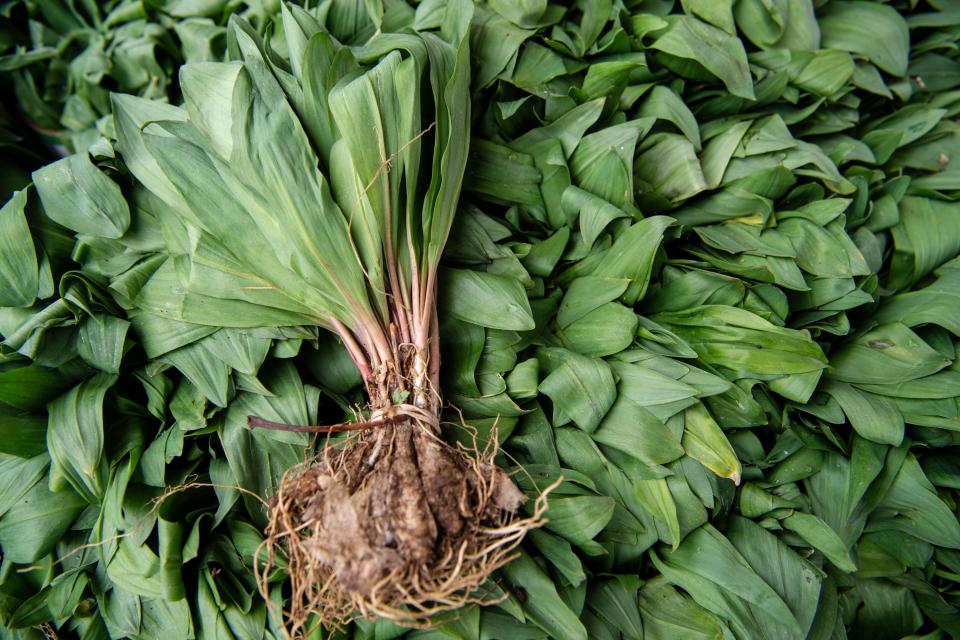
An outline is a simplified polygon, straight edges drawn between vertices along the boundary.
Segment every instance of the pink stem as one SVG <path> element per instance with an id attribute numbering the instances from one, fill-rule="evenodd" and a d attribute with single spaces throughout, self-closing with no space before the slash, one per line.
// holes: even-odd
<path id="1" fill-rule="evenodd" d="M 369 379 L 372 374 L 370 365 L 362 349 L 353 336 L 349 329 L 338 319 L 334 318 L 333 323 L 336 333 L 341 339 L 356 366 L 360 372 L 362 377 L 365 382 Z"/>

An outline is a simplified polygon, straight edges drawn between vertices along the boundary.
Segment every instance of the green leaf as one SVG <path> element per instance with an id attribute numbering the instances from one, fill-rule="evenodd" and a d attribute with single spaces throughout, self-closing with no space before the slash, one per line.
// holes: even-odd
<path id="1" fill-rule="evenodd" d="M 569 219 L 578 218 L 581 236 L 586 246 L 591 247 L 610 222 L 619 218 L 627 217 L 626 213 L 603 199 L 575 186 L 571 185 L 564 189 L 561 199 L 561 204 Z"/>
<path id="2" fill-rule="evenodd" d="M 949 269 L 945 266 L 937 279 L 926 287 L 899 294 L 885 300 L 873 317 L 874 321 L 882 324 L 891 323 L 899 323 L 911 327 L 930 323 L 943 327 L 956 335 L 960 335 L 960 322 L 952 312 L 960 302 L 960 269 L 954 268 Z"/>
<path id="3" fill-rule="evenodd" d="M 891 229 L 895 250 L 890 265 L 890 287 L 897 289 L 902 289 L 911 285 L 960 252 L 960 214 L 952 204 L 929 199 L 907 196 L 899 203 L 900 223 Z"/>
<path id="4" fill-rule="evenodd" d="M 953 549 L 960 549 L 960 523 L 953 512 L 938 496 L 935 488 L 926 477 L 915 456 L 909 453 L 880 505 L 884 510 L 876 513 L 871 519 L 871 529 L 891 529 L 898 530 L 936 545 Z"/>
<path id="5" fill-rule="evenodd" d="M 536 27 L 547 6 L 546 0 L 523 0 L 519 2 L 509 2 L 505 0 L 491 0 L 490 5 L 493 10 L 505 17 L 515 24 L 522 27 Z"/>
<path id="6" fill-rule="evenodd" d="M 616 360 L 611 362 L 619 381 L 618 388 L 621 396 L 641 406 L 650 406 L 675 403 L 688 400 L 699 394 L 698 389 L 685 382 L 671 377 L 674 373 L 680 378 L 691 372 L 687 367 L 674 368 L 675 361 L 665 359 L 630 363 Z M 664 375 L 663 370 L 671 371 L 671 375 Z M 666 368 L 661 370 L 658 365 Z"/>
<path id="7" fill-rule="evenodd" d="M 640 592 L 640 606 L 645 636 L 651 640 L 706 640 L 724 637 L 720 622 L 705 609 L 673 587 L 660 575 L 645 584 Z"/>
<path id="8" fill-rule="evenodd" d="M 175 367 L 214 404 L 220 407 L 227 407 L 230 381 L 229 376 L 230 370 L 229 366 L 213 354 L 206 346 L 205 341 L 199 341 L 166 353 L 161 360 Z"/>
<path id="9" fill-rule="evenodd" d="M 645 295 L 650 279 L 655 257 L 662 241 L 664 231 L 673 223 L 673 219 L 665 216 L 654 216 L 635 223 L 617 237 L 612 247 L 605 252 L 593 272 L 596 277 L 620 279 L 629 279 L 630 283 L 622 296 L 622 300 L 632 306 Z"/>
<path id="10" fill-rule="evenodd" d="M 38 295 L 39 283 L 39 267 L 33 240 L 24 213 L 27 201 L 26 191 L 16 191 L 0 210 L 0 306 L 22 307 L 30 305 Z"/>
<path id="11" fill-rule="evenodd" d="M 546 515 L 547 521 L 546 528 L 577 545 L 589 545 L 597 534 L 607 525 L 613 514 L 615 503 L 614 499 L 606 496 L 577 496 L 575 497 L 553 497 L 549 502 L 549 508 Z"/>
<path id="12" fill-rule="evenodd" d="M 712 526 L 706 525 L 694 531 L 674 550 L 651 555 L 655 565 L 669 581 L 681 587 L 700 605 L 712 612 L 728 619 L 734 632 L 748 637 L 764 628 L 769 635 L 777 633 L 785 637 L 803 637 L 803 630 L 794 614 L 780 595 L 756 573 L 737 549 Z"/>
<path id="13" fill-rule="evenodd" d="M 101 373 L 73 388 L 48 406 L 49 416 L 47 432 L 47 445 L 52 461 L 51 489 L 63 489 L 63 483 L 56 479 L 62 477 L 82 496 L 92 504 L 99 504 L 105 492 L 107 483 L 107 469 L 102 460 L 105 440 L 103 407 L 105 394 L 117 381 L 117 376 Z"/>
<path id="14" fill-rule="evenodd" d="M 521 552 L 519 557 L 505 566 L 504 571 L 509 582 L 515 587 L 522 587 L 527 596 L 523 610 L 529 619 L 553 637 L 575 640 L 587 640 L 587 632 L 577 617 L 559 596 L 552 580 L 526 553 Z"/>
<path id="15" fill-rule="evenodd" d="M 47 471 L 49 463 L 49 458 L 45 452 L 40 452 L 31 457 L 26 458 L 3 452 L 5 453 L 0 453 L 0 482 L 0 517 L 19 501 L 27 491 L 43 478 Z"/>
<path id="16" fill-rule="evenodd" d="M 826 367 L 826 359 L 820 348 L 805 332 L 779 327 L 746 310 L 716 305 L 708 305 L 682 312 L 658 314 L 653 319 L 664 324 L 687 342 L 708 363 L 737 372 L 736 377 L 806 374 L 816 375 Z M 796 400 L 802 403 L 806 398 L 798 396 Z"/>
<path id="17" fill-rule="evenodd" d="M 726 33 L 722 30 L 689 16 L 679 16 L 672 20 L 669 30 L 657 39 L 652 46 L 656 49 L 677 57 L 693 61 L 724 82 L 728 90 L 734 95 L 751 100 L 755 98 L 746 53 L 741 42 L 735 37 Z"/>
<path id="18" fill-rule="evenodd" d="M 815 567 L 800 557 L 779 539 L 755 523 L 744 518 L 733 516 L 727 531 L 730 542 L 737 548 L 759 577 L 766 582 L 788 607 L 800 630 L 800 637 L 805 637 L 815 617 L 821 590 L 822 579 Z M 770 624 L 761 622 L 765 615 L 760 618 L 759 631 L 766 634 Z M 773 609 L 766 609 L 763 614 L 775 613 Z"/>
<path id="19" fill-rule="evenodd" d="M 698 124 L 692 113 L 675 92 L 663 85 L 655 85 L 641 106 L 639 114 L 644 117 L 652 117 L 673 123 L 687 138 L 697 151 L 701 148 L 701 139 Z M 716 3 L 717 7 L 724 3 Z M 732 33 L 732 17 L 730 25 Z M 703 4 L 711 4 L 700 1 Z"/>
<path id="20" fill-rule="evenodd" d="M 819 18 L 823 47 L 835 48 L 863 55 L 881 69 L 896 76 L 904 76 L 907 71 L 910 43 L 908 26 L 899 13 L 892 7 L 882 4 L 860 0 L 855 1 L 835 0 L 825 7 Z"/>
<path id="21" fill-rule="evenodd" d="M 120 238 L 130 225 L 130 209 L 117 184 L 111 180 L 95 167 L 86 153 L 78 153 L 34 171 L 33 180 L 47 215 L 55 221 L 79 233 L 108 238 Z"/>
<path id="22" fill-rule="evenodd" d="M 585 317 L 591 312 L 607 303 L 617 299 L 626 291 L 631 281 L 624 278 L 620 279 L 590 276 L 584 276 L 574 279 L 569 285 L 557 311 L 557 323 L 559 327 L 564 328 Z"/>
<path id="23" fill-rule="evenodd" d="M 107 572 L 110 579 L 122 588 L 145 597 L 162 599 L 166 597 L 166 591 L 163 580 L 160 560 L 155 553 L 144 544 L 139 544 L 128 538 L 121 540 L 117 553 L 107 566 Z"/>
<path id="24" fill-rule="evenodd" d="M 130 324 L 127 320 L 109 315 L 99 314 L 85 318 L 81 323 L 77 347 L 80 355 L 87 363 L 103 372 L 112 373 L 118 373 L 123 354 L 127 334 Z"/>
<path id="25" fill-rule="evenodd" d="M 891 323 L 875 328 L 842 347 L 831 358 L 831 377 L 844 382 L 854 383 L 887 384 L 917 379 L 934 373 L 949 365 L 950 361 L 926 343 L 913 331 L 900 323 Z"/>
<path id="26" fill-rule="evenodd" d="M 669 488 L 667 481 L 662 478 L 634 480 L 634 498 L 642 507 L 654 517 L 657 533 L 660 540 L 670 545 L 675 549 L 681 542 L 682 538 L 679 517 L 678 506 Z"/>
<path id="27" fill-rule="evenodd" d="M 573 351 L 586 355 L 599 357 L 618 353 L 632 344 L 638 325 L 637 316 L 632 310 L 617 302 L 608 302 L 591 311 L 581 318 L 567 326 L 558 334 L 565 346 Z"/>
<path id="28" fill-rule="evenodd" d="M 644 637 L 641 617 L 637 605 L 637 589 L 635 584 L 631 589 L 624 584 L 630 579 L 626 576 L 624 580 L 612 579 L 602 580 L 589 590 L 585 604 L 602 620 L 621 632 L 624 638 L 631 640 L 640 640 Z"/>
<path id="29" fill-rule="evenodd" d="M 527 255 L 522 258 L 522 262 L 525 268 L 534 276 L 548 277 L 557 265 L 565 249 L 570 236 L 569 228 L 563 227 L 548 238 L 533 245 Z"/>
<path id="30" fill-rule="evenodd" d="M 635 169 L 637 178 L 643 181 L 648 189 L 673 202 L 679 202 L 693 196 L 708 188 L 694 145 L 687 138 L 674 134 L 662 133 L 650 136 L 643 146 L 643 152 L 636 158 Z"/>
<path id="31" fill-rule="evenodd" d="M 616 396 L 616 387 L 610 367 L 605 361 L 568 352 L 561 355 L 562 361 L 539 385 L 540 392 L 546 395 L 584 431 L 593 432 L 614 403 Z"/>
<path id="32" fill-rule="evenodd" d="M 564 578 L 568 584 L 575 586 L 583 582 L 587 578 L 580 560 L 573 550 L 569 542 L 559 537 L 538 529 L 529 532 L 529 537 L 531 541 L 543 555 L 556 569 Z"/>
<path id="33" fill-rule="evenodd" d="M 633 164 L 634 150 L 638 139 L 647 133 L 654 122 L 654 118 L 641 118 L 603 129 L 585 136 L 581 139 L 570 159 L 571 172 L 580 187 L 622 209 L 628 209 L 634 205 L 634 179 Z"/>
<path id="34" fill-rule="evenodd" d="M 850 555 L 849 550 L 837 534 L 824 522 L 816 516 L 797 511 L 780 521 L 787 529 L 796 533 L 815 549 L 824 554 L 831 563 L 841 570 L 848 573 L 856 571 L 857 567 Z"/>
<path id="35" fill-rule="evenodd" d="M 0 402 L 11 407 L 24 411 L 35 411 L 42 408 L 71 385 L 71 381 L 52 369 L 33 364 L 32 365 L 10 368 L 0 372 Z"/>
<path id="36" fill-rule="evenodd" d="M 737 26 L 744 35 L 761 48 L 775 47 L 797 50 L 812 50 L 820 47 L 820 31 L 812 0 L 779 0 L 775 2 L 767 2 L 763 0 L 740 0 L 734 8 Z"/>
<path id="37" fill-rule="evenodd" d="M 682 0 L 682 5 L 685 11 L 689 13 L 697 16 L 731 34 L 735 33 L 734 21 L 733 17 L 732 8 L 735 3 L 733 0 L 721 0 L 717 1 L 707 0 Z"/>
<path id="38" fill-rule="evenodd" d="M 684 417 L 684 430 L 682 444 L 684 451 L 720 477 L 728 478 L 736 484 L 740 484 L 741 472 L 741 465 L 730 443 L 717 424 L 701 402 L 685 410 Z"/>
<path id="39" fill-rule="evenodd" d="M 595 441 L 623 452 L 651 465 L 662 464 L 673 461 L 682 455 L 684 451 L 676 435 L 649 411 L 630 400 L 628 396 L 621 391 L 621 395 L 606 415 L 598 428 L 590 435 Z"/>
<path id="40" fill-rule="evenodd" d="M 860 390 L 839 381 L 829 380 L 821 390 L 832 396 L 840 405 L 854 429 L 862 437 L 878 443 L 899 446 L 904 436 L 904 423 L 902 415 L 893 402 L 883 396 L 877 395 Z"/>
<path id="41" fill-rule="evenodd" d="M 441 286 L 441 308 L 456 318 L 465 322 L 498 329 L 526 331 L 533 329 L 535 325 L 527 297 L 520 283 L 507 277 L 489 273 L 459 269 L 444 269 L 443 274 L 443 282 Z"/>
<path id="42" fill-rule="evenodd" d="M 60 542 L 67 530 L 87 503 L 82 497 L 69 488 L 54 492 L 49 490 L 46 481 L 41 479 L 26 491 L 0 518 L 0 544 L 3 548 L 5 558 L 11 562 L 25 564 L 36 562 L 51 551 L 56 544 Z"/>

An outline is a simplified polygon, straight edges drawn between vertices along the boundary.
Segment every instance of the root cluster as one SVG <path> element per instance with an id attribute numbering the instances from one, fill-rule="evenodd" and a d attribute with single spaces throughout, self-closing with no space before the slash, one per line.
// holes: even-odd
<path id="1" fill-rule="evenodd" d="M 413 626 L 429 624 L 437 615 L 471 603 L 491 604 L 505 596 L 489 582 L 490 573 L 513 558 L 513 551 L 528 530 L 542 525 L 546 504 L 545 493 L 537 499 L 529 517 L 519 511 L 526 498 L 509 477 L 494 464 L 495 440 L 483 451 L 451 446 L 436 436 L 437 422 L 414 412 L 394 424 L 360 433 L 316 460 L 286 472 L 271 503 L 270 518 L 261 555 L 267 566 L 258 569 L 259 588 L 268 602 L 270 573 L 283 557 L 292 591 L 289 610 L 283 612 L 291 636 L 302 635 L 312 620 L 333 628 L 359 617 L 382 617 Z"/>

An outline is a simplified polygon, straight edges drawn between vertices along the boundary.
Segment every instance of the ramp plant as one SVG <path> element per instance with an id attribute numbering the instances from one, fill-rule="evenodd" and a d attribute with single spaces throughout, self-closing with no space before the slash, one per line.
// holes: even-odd
<path id="1" fill-rule="evenodd" d="M 283 64 L 242 19 L 231 22 L 230 43 L 236 62 L 186 64 L 179 73 L 185 104 L 176 108 L 121 94 L 114 98 L 117 149 L 124 164 L 159 206 L 155 220 L 129 220 L 130 225 L 159 224 L 164 233 L 153 257 L 121 276 L 129 310 L 201 326 L 238 328 L 316 326 L 336 333 L 360 373 L 369 399 L 361 420 L 327 427 L 280 424 L 251 415 L 251 428 L 357 433 L 300 470 L 284 477 L 272 499 L 259 586 L 269 598 L 271 570 L 282 556 L 293 594 L 287 620 L 294 634 L 316 613 L 326 625 L 374 615 L 411 622 L 491 596 L 481 591 L 491 571 L 504 563 L 526 530 L 540 523 L 541 504 L 529 519 L 516 512 L 527 498 L 493 462 L 493 452 L 451 446 L 441 439 L 437 299 L 439 259 L 455 214 L 467 156 L 470 124 L 468 31 L 473 8 L 466 1 L 449 5 L 439 33 L 382 34 L 353 49 L 341 45 L 310 14 L 292 7 L 283 16 L 290 65 Z M 37 173 L 37 190 L 50 208 L 89 189 L 90 168 L 81 169 L 74 155 Z M 522 293 L 508 313 L 527 329 L 533 324 Z"/>

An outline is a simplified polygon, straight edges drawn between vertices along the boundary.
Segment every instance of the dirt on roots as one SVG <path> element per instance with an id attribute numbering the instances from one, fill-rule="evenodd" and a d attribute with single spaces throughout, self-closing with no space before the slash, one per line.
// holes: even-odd
<path id="1" fill-rule="evenodd" d="M 326 448 L 322 456 L 285 473 L 272 500 L 266 538 L 258 554 L 266 566 L 255 563 L 261 592 L 268 604 L 272 569 L 284 563 L 292 592 L 289 609 L 283 612 L 286 626 L 292 637 L 303 635 L 316 620 L 328 627 L 338 627 L 354 619 L 381 617 L 412 626 L 428 626 L 438 615 L 472 603 L 491 604 L 507 597 L 489 581 L 491 572 L 509 562 L 526 532 L 545 523 L 546 491 L 538 497 L 526 516 L 520 508 L 527 499 L 505 472 L 495 465 L 495 436 L 483 451 L 449 444 L 439 438 L 436 419 L 415 410 L 393 425 L 361 432 L 339 446 Z"/>

